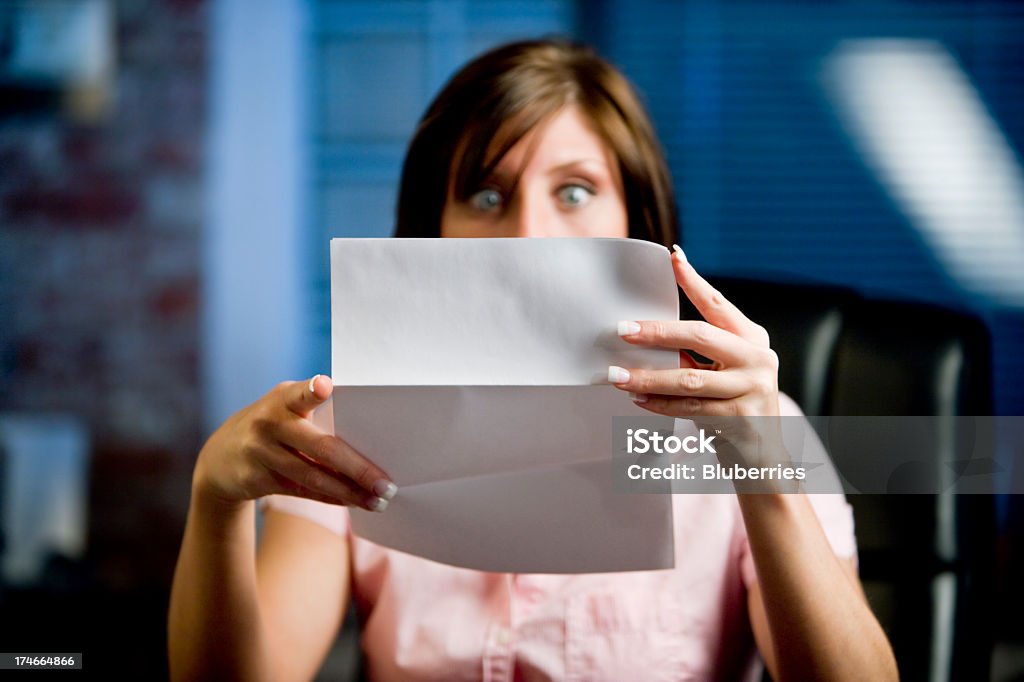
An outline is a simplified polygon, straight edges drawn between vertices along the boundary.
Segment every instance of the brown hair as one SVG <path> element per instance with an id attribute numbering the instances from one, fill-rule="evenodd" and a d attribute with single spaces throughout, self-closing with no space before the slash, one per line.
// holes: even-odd
<path id="1" fill-rule="evenodd" d="M 584 45 L 560 40 L 539 40 L 511 43 L 485 53 L 466 65 L 450 80 L 427 109 L 416 130 L 404 162 L 397 210 L 396 237 L 439 237 L 441 217 L 452 178 L 455 198 L 463 201 L 476 191 L 500 160 L 523 135 L 570 103 L 577 105 L 618 160 L 626 202 L 630 237 L 648 240 L 668 246 L 677 239 L 678 215 L 667 166 L 650 122 L 634 90 L 622 74 Z M 497 152 L 486 159 L 488 150 L 496 147 Z"/>

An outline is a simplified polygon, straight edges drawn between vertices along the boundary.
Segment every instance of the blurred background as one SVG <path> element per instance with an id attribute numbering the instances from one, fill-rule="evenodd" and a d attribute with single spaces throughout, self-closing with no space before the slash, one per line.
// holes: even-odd
<path id="1" fill-rule="evenodd" d="M 459 66 L 481 50 L 512 39 L 557 34 L 584 39 L 624 70 L 642 92 L 667 153 L 682 206 L 684 248 L 704 273 L 838 284 L 872 296 L 935 303 L 981 317 L 990 335 L 994 415 L 1024 415 L 1024 3 L 948 1 L 747 2 L 618 0 L 403 1 L 251 0 L 6 0 L 0 4 L 0 407 L 1 651 L 84 651 L 87 670 L 133 671 L 153 680 L 166 676 L 164 640 L 167 595 L 187 507 L 192 463 L 204 438 L 221 420 L 281 381 L 329 371 L 328 238 L 389 235 L 404 144 L 430 98 Z M 998 573 L 990 620 L 996 637 L 991 680 L 1024 679 L 1024 588 L 1024 506 L 1017 496 L 997 497 Z M 1000 459 L 1020 477 L 1020 443 L 1002 443 Z"/>

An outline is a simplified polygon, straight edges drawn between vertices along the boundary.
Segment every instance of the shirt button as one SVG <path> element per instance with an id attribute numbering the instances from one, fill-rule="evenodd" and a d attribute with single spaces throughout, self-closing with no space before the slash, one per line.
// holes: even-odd
<path id="1" fill-rule="evenodd" d="M 511 643 L 512 639 L 512 635 L 511 631 L 507 628 L 499 628 L 496 633 L 496 640 L 500 646 L 507 647 Z"/>

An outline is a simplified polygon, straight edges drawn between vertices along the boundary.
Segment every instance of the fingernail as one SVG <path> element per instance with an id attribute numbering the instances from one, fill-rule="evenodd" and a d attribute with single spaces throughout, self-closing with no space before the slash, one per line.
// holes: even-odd
<path id="1" fill-rule="evenodd" d="M 624 383 L 630 381 L 630 373 L 624 368 L 616 366 L 609 366 L 607 376 L 609 383 Z"/>
<path id="2" fill-rule="evenodd" d="M 628 395 L 634 402 L 639 403 L 646 403 L 650 397 L 646 394 L 638 393 L 634 393 L 630 392 Z"/>
<path id="3" fill-rule="evenodd" d="M 309 390 L 311 394 L 315 394 L 315 382 L 321 375 L 317 374 L 310 379 L 308 386 Z"/>
<path id="4" fill-rule="evenodd" d="M 385 511 L 388 506 L 389 502 L 385 499 L 381 497 L 376 497 L 369 502 L 368 507 L 371 511 L 380 512 Z"/>
<path id="5" fill-rule="evenodd" d="M 375 494 L 386 501 L 392 500 L 398 491 L 397 485 L 386 479 L 380 479 L 374 483 L 372 489 Z"/>
<path id="6" fill-rule="evenodd" d="M 685 254 L 681 248 L 677 244 L 673 244 L 673 249 L 682 263 L 687 263 L 687 258 Z"/>
<path id="7" fill-rule="evenodd" d="M 641 328 L 640 324 L 634 321 L 619 321 L 617 328 L 618 335 L 622 336 L 635 334 L 640 332 Z"/>

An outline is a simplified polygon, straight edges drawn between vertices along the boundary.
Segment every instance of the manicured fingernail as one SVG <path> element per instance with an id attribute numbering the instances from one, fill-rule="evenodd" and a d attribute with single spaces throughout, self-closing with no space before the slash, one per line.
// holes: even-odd
<path id="1" fill-rule="evenodd" d="M 390 481 L 385 479 L 380 479 L 374 483 L 372 488 L 374 493 L 386 501 L 392 500 L 398 491 L 397 485 Z"/>
<path id="2" fill-rule="evenodd" d="M 638 393 L 634 393 L 630 392 L 628 395 L 634 402 L 639 403 L 646 403 L 650 397 L 646 394 Z"/>
<path id="3" fill-rule="evenodd" d="M 315 382 L 321 375 L 317 374 L 310 379 L 308 386 L 310 393 L 315 394 Z"/>
<path id="4" fill-rule="evenodd" d="M 368 507 L 371 511 L 380 512 L 385 511 L 388 506 L 389 502 L 385 499 L 381 497 L 376 497 L 369 502 Z"/>
<path id="5" fill-rule="evenodd" d="M 687 263 L 687 258 L 685 254 L 681 248 L 677 244 L 673 244 L 673 249 L 682 263 Z"/>
<path id="6" fill-rule="evenodd" d="M 630 373 L 624 368 L 616 366 L 609 366 L 607 376 L 609 383 L 624 383 L 630 381 Z"/>
<path id="7" fill-rule="evenodd" d="M 622 336 L 635 334 L 640 332 L 641 328 L 640 324 L 634 321 L 619 321 L 617 328 L 618 335 Z"/>

